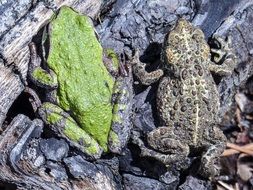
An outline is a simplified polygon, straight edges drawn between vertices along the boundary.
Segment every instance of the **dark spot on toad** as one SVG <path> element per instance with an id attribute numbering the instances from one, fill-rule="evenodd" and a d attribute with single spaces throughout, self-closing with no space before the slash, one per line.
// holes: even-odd
<path id="1" fill-rule="evenodd" d="M 191 103 L 191 98 L 187 98 L 186 102 L 189 103 Z"/>
<path id="2" fill-rule="evenodd" d="M 182 106 L 181 109 L 182 112 L 184 112 L 188 109 L 187 108 L 186 106 Z"/>
<path id="3" fill-rule="evenodd" d="M 177 110 L 179 106 L 179 103 L 176 101 L 173 107 L 175 111 L 176 110 Z"/>
<path id="4" fill-rule="evenodd" d="M 182 72 L 182 77 L 184 81 L 187 77 L 187 70 L 185 68 Z"/>
<path id="5" fill-rule="evenodd" d="M 192 92 L 193 97 L 194 95 L 195 97 L 197 93 L 194 89 Z"/>

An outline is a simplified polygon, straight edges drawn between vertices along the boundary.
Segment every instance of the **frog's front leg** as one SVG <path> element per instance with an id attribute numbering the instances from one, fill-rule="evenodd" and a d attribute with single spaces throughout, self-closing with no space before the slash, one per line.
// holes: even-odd
<path id="1" fill-rule="evenodd" d="M 46 102 L 42 104 L 42 106 L 38 109 L 38 113 L 44 122 L 48 125 L 58 134 L 62 137 L 66 139 L 67 139 L 69 143 L 92 158 L 96 159 L 100 158 L 101 155 L 103 151 L 101 147 L 99 145 L 96 140 L 95 140 L 82 129 L 81 129 L 71 116 L 58 106 L 48 102 Z M 68 140 L 69 138 L 71 141 Z"/>
<path id="2" fill-rule="evenodd" d="M 48 69 L 48 71 L 44 69 L 41 68 L 41 60 L 37 54 L 36 47 L 34 43 L 32 41 L 29 45 L 30 53 L 31 57 L 30 58 L 29 71 L 28 73 L 30 78 L 33 83 L 43 88 L 52 89 L 56 89 L 58 85 L 57 81 L 57 77 L 55 73 L 52 70 Z"/>
<path id="3" fill-rule="evenodd" d="M 199 172 L 202 176 L 207 178 L 210 177 L 214 177 L 219 175 L 219 170 L 218 166 L 219 162 L 219 159 L 224 150 L 226 146 L 226 138 L 223 133 L 217 126 L 213 125 L 213 126 L 205 130 L 203 136 L 205 140 L 204 140 L 202 145 L 201 146 L 206 148 L 206 152 L 204 154 L 201 159 L 201 163 L 199 168 Z"/>
<path id="4" fill-rule="evenodd" d="M 182 141 L 175 135 L 174 134 L 173 130 L 169 127 L 158 127 L 158 128 L 150 132 L 147 137 L 147 141 L 148 143 L 151 148 L 147 148 L 144 143 L 141 139 L 139 134 L 135 132 L 135 133 L 132 134 L 132 139 L 133 143 L 138 145 L 141 150 L 141 156 L 145 156 L 154 158 L 159 161 L 165 164 L 166 165 L 170 165 L 176 162 L 182 161 L 183 160 L 188 156 L 189 152 L 189 146 L 186 144 L 182 143 Z"/>
<path id="5" fill-rule="evenodd" d="M 210 62 L 209 66 L 209 70 L 220 75 L 230 75 L 235 67 L 236 65 L 236 57 L 232 49 L 232 45 L 231 36 L 228 36 L 226 40 L 218 36 L 215 36 L 213 37 L 216 42 L 218 42 L 219 48 L 220 49 L 216 49 L 212 48 L 211 51 L 214 55 L 214 63 L 212 62 Z M 221 62 L 222 62 L 222 64 L 218 64 Z"/>
<path id="6" fill-rule="evenodd" d="M 162 69 L 158 69 L 154 71 L 150 72 L 148 72 L 145 70 L 146 66 L 146 64 L 139 61 L 139 53 L 140 52 L 136 51 L 134 56 L 132 60 L 133 72 L 140 82 L 145 85 L 149 85 L 159 80 L 163 75 L 164 74 Z"/>

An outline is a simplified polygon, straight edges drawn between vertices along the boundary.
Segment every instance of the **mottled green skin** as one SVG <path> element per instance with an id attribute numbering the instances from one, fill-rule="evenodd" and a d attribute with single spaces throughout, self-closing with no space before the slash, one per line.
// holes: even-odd
<path id="1" fill-rule="evenodd" d="M 94 138 L 100 145 L 104 151 L 107 151 L 107 141 L 112 119 L 112 108 L 111 100 L 114 82 L 114 81 L 104 65 L 102 59 L 103 50 L 95 35 L 92 23 L 87 16 L 80 15 L 67 7 L 62 7 L 56 19 L 53 20 L 50 25 L 50 52 L 47 60 L 49 68 L 56 73 L 58 82 L 57 97 L 57 104 L 66 111 L 68 111 L 81 128 Z M 75 136 L 72 132 L 79 129 L 66 129 L 67 136 L 72 140 L 76 140 Z"/>

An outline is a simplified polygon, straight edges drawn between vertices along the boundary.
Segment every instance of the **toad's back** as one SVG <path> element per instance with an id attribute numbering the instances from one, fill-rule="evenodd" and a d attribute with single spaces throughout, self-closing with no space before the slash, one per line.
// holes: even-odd
<path id="1" fill-rule="evenodd" d="M 161 120 L 161 124 L 168 127 L 173 127 L 175 135 L 184 136 L 184 140 L 190 145 L 196 145 L 202 138 L 203 130 L 215 122 L 219 106 L 219 99 L 217 90 L 215 84 L 208 68 L 210 61 L 210 51 L 209 47 L 205 41 L 203 32 L 199 29 L 194 27 L 188 22 L 184 20 L 180 20 L 174 30 L 170 32 L 165 41 L 163 53 L 165 72 L 165 74 L 159 85 L 157 97 L 157 102 L 158 112 Z"/>

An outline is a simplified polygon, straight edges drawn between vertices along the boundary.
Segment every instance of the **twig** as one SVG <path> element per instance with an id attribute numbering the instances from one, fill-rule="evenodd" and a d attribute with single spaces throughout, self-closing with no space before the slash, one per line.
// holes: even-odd
<path id="1" fill-rule="evenodd" d="M 231 187 L 227 184 L 221 181 L 218 181 L 218 183 L 226 189 L 229 190 L 236 190 L 232 187 Z"/>
<path id="2" fill-rule="evenodd" d="M 252 156 L 253 154 L 253 143 L 242 146 L 239 146 L 231 143 L 227 143 L 227 147 L 231 149 L 229 149 L 225 150 L 222 155 L 223 156 L 227 156 L 239 153 L 241 152 Z"/>

